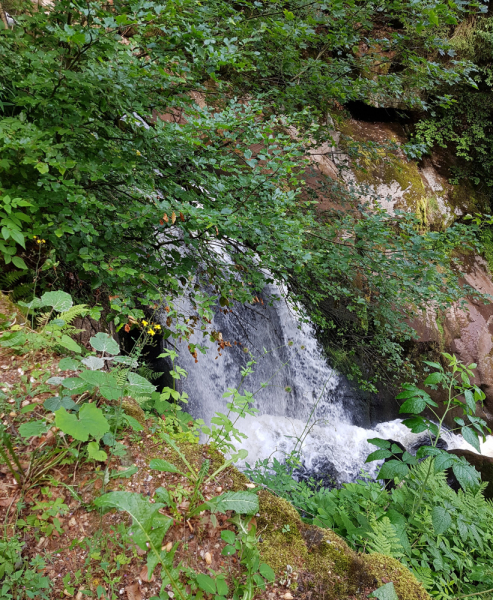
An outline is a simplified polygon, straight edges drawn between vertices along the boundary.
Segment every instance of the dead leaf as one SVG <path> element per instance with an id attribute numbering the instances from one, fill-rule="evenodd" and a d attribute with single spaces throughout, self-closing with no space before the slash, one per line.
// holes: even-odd
<path id="1" fill-rule="evenodd" d="M 147 583 L 155 581 L 155 577 L 154 572 L 149 580 L 148 576 L 148 568 L 146 564 L 142 569 L 139 575 L 139 576 L 142 581 Z"/>
<path id="2" fill-rule="evenodd" d="M 13 500 L 13 498 L 7 498 L 3 499 L 0 499 L 0 506 L 3 507 L 7 507 L 11 505 Z"/>
<path id="3" fill-rule="evenodd" d="M 125 590 L 127 595 L 127 599 L 130 600 L 142 600 L 142 594 L 141 590 L 140 585 L 137 581 L 135 583 L 126 587 Z"/>

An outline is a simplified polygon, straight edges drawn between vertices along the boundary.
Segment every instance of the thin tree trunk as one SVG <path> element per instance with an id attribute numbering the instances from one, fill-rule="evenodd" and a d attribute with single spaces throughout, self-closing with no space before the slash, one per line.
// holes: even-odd
<path id="1" fill-rule="evenodd" d="M 6 15 L 1 2 L 0 3 L 0 17 L 6 29 L 9 29 L 9 27 Z"/>

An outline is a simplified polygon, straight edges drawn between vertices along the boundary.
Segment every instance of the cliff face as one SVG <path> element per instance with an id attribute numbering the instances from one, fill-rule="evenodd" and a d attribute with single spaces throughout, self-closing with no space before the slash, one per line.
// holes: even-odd
<path id="1" fill-rule="evenodd" d="M 449 182 L 449 169 L 456 159 L 441 151 L 418 162 L 406 158 L 401 146 L 407 141 L 404 127 L 396 122 L 374 122 L 351 119 L 339 119 L 334 123 L 333 146 L 326 144 L 312 153 L 312 161 L 323 175 L 341 181 L 359 191 L 360 196 L 377 198 L 380 206 L 393 215 L 397 210 L 415 213 L 424 230 L 442 231 L 464 215 L 485 212 L 485 202 L 469 184 L 453 185 Z M 477 363 L 476 382 L 485 391 L 486 398 L 481 416 L 493 427 L 493 304 L 470 295 L 461 303 L 457 303 L 443 313 L 430 308 L 410 322 L 419 335 L 415 354 L 432 348 L 434 353 L 445 352 L 454 353 L 464 364 Z M 469 254 L 459 255 L 460 277 L 463 284 L 493 300 L 493 280 L 489 265 L 483 255 Z M 366 144 L 373 142 L 392 148 L 381 152 L 379 159 L 369 155 L 356 160 L 348 157 L 348 144 L 355 142 Z"/>

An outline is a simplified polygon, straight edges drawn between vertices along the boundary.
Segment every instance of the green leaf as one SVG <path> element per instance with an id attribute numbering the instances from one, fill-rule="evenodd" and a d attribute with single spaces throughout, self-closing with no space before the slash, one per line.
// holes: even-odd
<path id="1" fill-rule="evenodd" d="M 176 466 L 162 459 L 151 459 L 149 466 L 151 469 L 166 472 L 183 474 Z"/>
<path id="2" fill-rule="evenodd" d="M 422 412 L 426 407 L 426 402 L 423 398 L 419 397 L 414 397 L 416 398 L 411 398 L 404 402 L 399 409 L 399 413 L 405 413 L 418 414 Z"/>
<path id="3" fill-rule="evenodd" d="M 393 582 L 389 582 L 380 587 L 372 593 L 369 597 L 377 598 L 379 600 L 399 600 Z"/>
<path id="4" fill-rule="evenodd" d="M 196 580 L 198 585 L 201 589 L 207 593 L 212 594 L 216 594 L 216 584 L 214 579 L 207 575 L 203 574 L 198 574 Z"/>
<path id="5" fill-rule="evenodd" d="M 274 582 L 275 578 L 275 573 L 273 569 L 267 564 L 265 563 L 261 563 L 259 567 L 259 571 L 262 576 L 268 581 L 270 582 Z"/>
<path id="6" fill-rule="evenodd" d="M 440 506 L 435 506 L 432 510 L 431 514 L 432 522 L 434 529 L 437 534 L 441 534 L 448 530 L 452 523 L 452 519 L 448 511 L 444 507 Z"/>
<path id="7" fill-rule="evenodd" d="M 36 421 L 31 421 L 20 425 L 19 430 L 20 435 L 25 438 L 37 437 L 45 433 L 49 428 L 45 420 L 38 420 Z"/>
<path id="8" fill-rule="evenodd" d="M 134 431 L 138 432 L 143 430 L 144 428 L 135 418 L 129 415 L 125 414 L 123 414 L 123 418 L 132 429 Z"/>
<path id="9" fill-rule="evenodd" d="M 12 257 L 12 263 L 18 268 L 25 270 L 29 269 L 28 268 L 26 264 L 22 258 L 17 256 L 13 256 L 15 257 Z"/>
<path id="10" fill-rule="evenodd" d="M 435 385 L 439 383 L 442 379 L 443 375 L 439 372 L 434 372 L 436 373 L 432 373 L 425 379 L 424 384 L 427 385 Z"/>
<path id="11" fill-rule="evenodd" d="M 58 366 L 59 367 L 61 371 L 71 370 L 75 371 L 79 369 L 80 369 L 80 363 L 79 361 L 69 357 L 67 357 L 60 360 Z"/>
<path id="12" fill-rule="evenodd" d="M 234 511 L 239 514 L 251 515 L 258 513 L 259 507 L 258 498 L 256 494 L 249 492 L 227 492 L 206 502 L 201 506 L 205 506 L 213 512 L 219 512 L 224 513 L 230 510 Z"/>
<path id="13" fill-rule="evenodd" d="M 57 340 L 57 343 L 63 347 L 69 350 L 77 353 L 81 353 L 82 350 L 80 346 L 71 338 L 67 335 L 63 334 L 61 338 L 62 339 Z"/>
<path id="14" fill-rule="evenodd" d="M 89 341 L 94 350 L 112 355 L 118 355 L 120 350 L 118 343 L 109 335 L 102 332 L 98 332 L 96 336 L 92 337 Z"/>
<path id="15" fill-rule="evenodd" d="M 454 474 L 464 490 L 471 489 L 476 489 L 479 485 L 481 481 L 481 477 L 477 470 L 472 466 L 462 457 L 453 463 L 452 468 Z"/>
<path id="16" fill-rule="evenodd" d="M 366 463 L 368 463 L 376 460 L 380 460 L 384 459 L 389 458 L 393 455 L 391 451 L 384 449 L 379 449 L 368 456 L 365 462 Z"/>
<path id="17" fill-rule="evenodd" d="M 224 597 L 225 597 L 229 594 L 229 589 L 224 577 L 225 576 L 218 576 L 216 579 L 217 593 Z"/>
<path id="18" fill-rule="evenodd" d="M 393 479 L 397 477 L 401 479 L 405 477 L 409 472 L 409 468 L 407 464 L 401 461 L 395 460 L 391 460 L 383 464 L 377 476 L 378 479 Z"/>
<path id="19" fill-rule="evenodd" d="M 435 473 L 446 470 L 454 464 L 456 457 L 452 456 L 445 451 L 443 453 L 435 457 L 434 462 L 434 469 Z"/>
<path id="20" fill-rule="evenodd" d="M 417 416 L 407 419 L 403 419 L 403 424 L 407 427 L 414 433 L 422 433 L 428 429 L 425 419 L 422 417 Z"/>
<path id="21" fill-rule="evenodd" d="M 128 380 L 127 389 L 130 395 L 141 395 L 150 394 L 156 390 L 156 387 L 143 377 L 135 373 L 131 372 L 128 375 Z"/>
<path id="22" fill-rule="evenodd" d="M 369 444 L 375 445 L 380 448 L 385 449 L 389 449 L 391 446 L 391 442 L 378 438 L 373 438 L 367 440 Z"/>
<path id="23" fill-rule="evenodd" d="M 90 356 L 85 358 L 81 361 L 88 369 L 93 370 L 98 370 L 103 368 L 105 364 L 104 360 L 95 356 Z"/>
<path id="24" fill-rule="evenodd" d="M 236 536 L 234 532 L 229 530 L 223 530 L 221 533 L 221 539 L 227 543 L 232 545 L 233 544 L 234 544 L 236 540 Z"/>
<path id="25" fill-rule="evenodd" d="M 106 461 L 108 457 L 106 453 L 99 448 L 99 444 L 96 442 L 90 442 L 87 446 L 88 454 L 89 458 L 93 460 L 102 462 Z"/>
<path id="26" fill-rule="evenodd" d="M 102 411 L 93 404 L 86 403 L 82 405 L 77 417 L 76 415 L 68 413 L 65 408 L 61 407 L 55 414 L 55 419 L 56 425 L 65 433 L 80 441 L 87 441 L 90 435 L 98 441 L 110 428 L 109 424 L 104 416 Z"/>
<path id="27" fill-rule="evenodd" d="M 465 426 L 461 428 L 461 433 L 465 440 L 467 442 L 473 446 L 479 453 L 481 453 L 479 440 L 478 435 L 472 428 Z"/>
<path id="28" fill-rule="evenodd" d="M 73 303 L 71 296 L 67 293 L 62 291 L 56 291 L 52 292 L 48 292 L 42 295 L 41 300 L 44 306 L 50 306 L 55 310 L 59 312 L 65 312 L 72 307 Z"/>
<path id="29" fill-rule="evenodd" d="M 475 414 L 476 408 L 476 401 L 475 403 L 473 392 L 470 390 L 465 390 L 464 395 L 466 403 L 467 406 L 471 414 Z"/>
<path id="30" fill-rule="evenodd" d="M 159 513 L 159 510 L 165 506 L 161 503 L 150 503 L 148 498 L 144 499 L 140 494 L 120 491 L 107 493 L 94 501 L 95 505 L 102 508 L 108 508 L 112 507 L 127 512 L 132 518 L 133 522 L 131 527 L 129 533 L 133 534 L 132 539 L 141 549 L 147 551 L 149 548 L 148 544 L 160 553 L 161 544 L 165 534 L 173 523 L 173 519 Z"/>

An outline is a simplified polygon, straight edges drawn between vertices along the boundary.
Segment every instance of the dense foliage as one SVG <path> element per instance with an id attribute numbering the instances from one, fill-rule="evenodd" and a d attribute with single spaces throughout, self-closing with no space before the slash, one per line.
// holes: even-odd
<path id="1" fill-rule="evenodd" d="M 443 93 L 432 102 L 425 92 L 469 79 L 470 66 L 452 58 L 452 49 L 439 29 L 467 14 L 477 3 L 412 2 L 405 0 L 371 2 L 260 3 L 198 2 L 187 0 L 162 4 L 133 0 L 106 5 L 59 0 L 49 10 L 13 3 L 16 26 L 0 32 L 0 163 L 2 255 L 5 264 L 34 270 L 40 286 L 51 286 L 64 275 L 66 286 L 85 300 L 95 293 L 99 298 L 110 298 L 115 325 L 123 326 L 127 315 L 142 316 L 137 306 L 166 298 L 170 302 L 202 283 L 222 305 L 250 300 L 268 277 L 284 281 L 325 329 L 338 326 L 334 314 L 320 309 L 321 303 L 343 303 L 351 354 L 359 344 L 369 357 L 382 353 L 394 365 L 399 362 L 400 341 L 412 334 L 393 307 L 416 307 L 432 296 L 439 306 L 460 296 L 448 259 L 456 244 L 473 244 L 473 229 L 452 228 L 445 234 L 419 233 L 419 223 L 407 214 L 394 218 L 363 203 L 363 191 L 331 190 L 341 209 L 322 216 L 316 212 L 304 178 L 306 151 L 321 140 L 330 139 L 330 125 L 325 117 L 329 108 L 353 99 L 393 98 L 417 107 L 448 103 Z"/>

